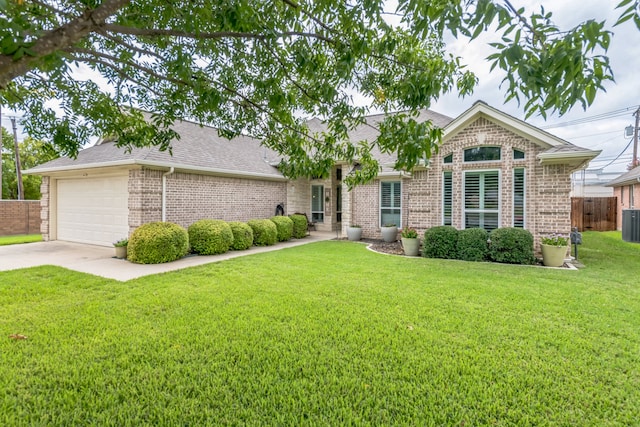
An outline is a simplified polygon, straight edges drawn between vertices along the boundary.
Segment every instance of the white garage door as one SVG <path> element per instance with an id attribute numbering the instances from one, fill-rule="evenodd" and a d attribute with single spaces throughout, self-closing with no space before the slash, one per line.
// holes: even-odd
<path id="1" fill-rule="evenodd" d="M 57 238 L 61 240 L 110 246 L 116 241 L 128 235 L 128 175 L 103 178 L 71 179 L 57 181 Z"/>

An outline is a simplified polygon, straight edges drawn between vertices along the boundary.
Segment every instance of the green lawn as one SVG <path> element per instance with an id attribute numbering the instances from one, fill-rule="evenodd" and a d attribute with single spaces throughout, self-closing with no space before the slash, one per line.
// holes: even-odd
<path id="1" fill-rule="evenodd" d="M 0 246 L 26 243 L 37 242 L 42 241 L 42 236 L 39 234 L 33 234 L 29 235 L 18 235 L 4 236 L 0 236 Z"/>
<path id="2" fill-rule="evenodd" d="M 579 256 L 587 267 L 578 271 L 388 256 L 373 253 L 356 243 L 332 241 L 250 256 L 122 283 L 53 267 L 43 267 L 0 273 L 0 425 L 394 425 L 511 426 L 515 425 L 624 426 L 640 424 L 640 246 L 622 242 L 619 233 L 585 233 Z M 26 340 L 9 339 L 9 334 L 25 334 Z"/>

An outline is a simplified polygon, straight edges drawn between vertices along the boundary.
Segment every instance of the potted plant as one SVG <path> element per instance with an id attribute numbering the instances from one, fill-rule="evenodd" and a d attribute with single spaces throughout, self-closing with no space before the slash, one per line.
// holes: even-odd
<path id="1" fill-rule="evenodd" d="M 543 263 L 545 266 L 556 267 L 561 267 L 564 263 L 568 248 L 568 237 L 564 237 L 558 234 L 553 234 L 549 236 L 541 238 L 541 247 L 543 259 Z"/>
<path id="2" fill-rule="evenodd" d="M 409 227 L 404 227 L 401 232 L 401 237 L 402 245 L 405 255 L 410 256 L 417 256 L 419 252 L 419 240 L 417 231 L 413 228 Z"/>
<path id="3" fill-rule="evenodd" d="M 397 226 L 395 223 L 387 223 L 389 224 L 384 224 L 381 228 L 381 232 L 383 240 L 388 243 L 397 241 L 397 235 L 398 231 Z"/>
<path id="4" fill-rule="evenodd" d="M 362 236 L 362 229 L 360 225 L 358 225 L 354 224 L 347 227 L 347 236 L 349 241 L 357 241 L 361 240 Z"/>
<path id="5" fill-rule="evenodd" d="M 119 240 L 113 244 L 115 248 L 115 257 L 121 259 L 126 259 L 127 257 L 127 253 L 128 239 L 124 238 Z"/>

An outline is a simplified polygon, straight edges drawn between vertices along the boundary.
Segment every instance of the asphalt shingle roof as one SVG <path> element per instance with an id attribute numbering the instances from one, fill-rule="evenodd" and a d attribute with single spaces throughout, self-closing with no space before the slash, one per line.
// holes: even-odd
<path id="1" fill-rule="evenodd" d="M 71 167 L 76 167 L 80 165 L 93 166 L 121 161 L 130 161 L 153 162 L 162 164 L 186 166 L 195 169 L 212 169 L 272 175 L 276 177 L 281 177 L 280 172 L 269 163 L 278 157 L 274 151 L 262 146 L 259 140 L 246 136 L 242 136 L 229 140 L 220 136 L 215 128 L 208 127 L 185 121 L 178 121 L 171 127 L 181 136 L 180 140 L 173 140 L 172 145 L 172 152 L 166 151 L 160 151 L 158 147 L 133 148 L 129 153 L 124 148 L 116 146 L 114 142 L 104 142 L 80 151 L 76 159 L 62 157 L 33 168 L 33 172 L 44 169 Z"/>
<path id="2" fill-rule="evenodd" d="M 605 186 L 609 187 L 613 187 L 633 184 L 637 183 L 640 178 L 640 167 L 637 167 L 631 170 L 608 182 Z"/>

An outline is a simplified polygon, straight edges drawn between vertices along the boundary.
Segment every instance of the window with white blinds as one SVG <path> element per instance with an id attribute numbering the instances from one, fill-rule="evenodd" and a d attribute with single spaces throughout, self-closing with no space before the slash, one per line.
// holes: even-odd
<path id="1" fill-rule="evenodd" d="M 525 203 L 526 199 L 525 192 L 525 169 L 521 168 L 518 168 L 513 170 L 513 227 L 518 228 L 525 228 Z"/>
<path id="2" fill-rule="evenodd" d="M 402 227 L 401 222 L 401 181 L 384 181 L 380 183 L 380 225 L 394 224 L 398 227 Z"/>
<path id="3" fill-rule="evenodd" d="M 443 175 L 443 225 L 452 225 L 452 213 L 453 209 L 452 202 L 452 186 L 453 188 L 452 171 L 445 171 Z"/>
<path id="4" fill-rule="evenodd" d="M 312 222 L 317 222 L 321 223 L 324 222 L 324 185 L 312 185 L 311 190 L 312 195 L 311 212 Z"/>
<path id="5" fill-rule="evenodd" d="M 464 179 L 464 224 L 465 228 L 481 228 L 490 231 L 499 227 L 500 205 L 500 176 L 499 171 L 477 171 L 475 172 L 466 172 Z"/>

